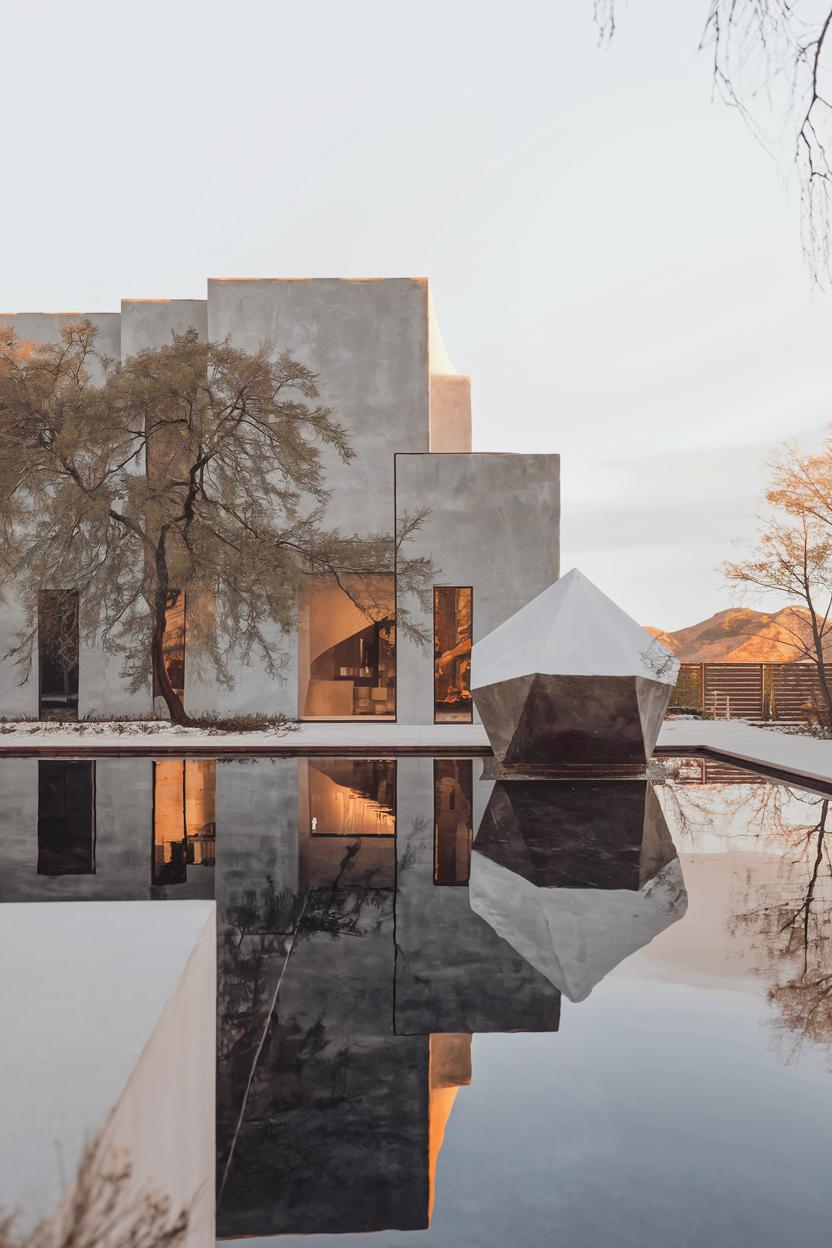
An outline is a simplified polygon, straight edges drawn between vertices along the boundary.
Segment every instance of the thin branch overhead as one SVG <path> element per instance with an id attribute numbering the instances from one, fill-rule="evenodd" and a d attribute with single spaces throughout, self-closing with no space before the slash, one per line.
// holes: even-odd
<path id="1" fill-rule="evenodd" d="M 708 0 L 700 48 L 710 55 L 715 93 L 727 104 L 738 111 L 756 139 L 794 174 L 800 193 L 801 245 L 813 281 L 823 288 L 832 284 L 832 26 L 832 7 L 827 0 Z M 601 42 L 609 42 L 616 30 L 615 0 L 593 0 L 594 18 Z"/>

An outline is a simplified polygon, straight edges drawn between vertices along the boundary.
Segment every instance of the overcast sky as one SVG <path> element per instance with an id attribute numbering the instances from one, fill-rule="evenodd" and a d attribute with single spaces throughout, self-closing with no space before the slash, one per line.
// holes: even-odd
<path id="1" fill-rule="evenodd" d="M 832 297 L 813 296 L 800 253 L 796 202 L 777 167 L 730 110 L 712 100 L 706 57 L 696 54 L 706 0 L 629 0 L 611 49 L 598 50 L 589 0 L 516 0 L 508 6 L 465 0 L 317 0 L 88 2 L 14 0 L 4 8 L 5 136 L 0 211 L 0 311 L 116 310 L 122 297 L 204 297 L 206 276 L 428 275 L 449 355 L 474 381 L 475 448 L 562 453 L 564 569 L 576 564 L 641 621 L 676 629 L 732 603 L 715 568 L 752 529 L 766 455 L 785 437 L 815 438 L 832 416 Z"/>

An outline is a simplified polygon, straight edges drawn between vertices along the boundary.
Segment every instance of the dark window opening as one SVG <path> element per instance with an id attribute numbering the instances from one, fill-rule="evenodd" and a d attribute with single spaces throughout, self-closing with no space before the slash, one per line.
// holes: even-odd
<path id="1" fill-rule="evenodd" d="M 38 874 L 52 876 L 95 873 L 95 772 L 93 763 L 56 761 L 38 762 Z"/>
<path id="2" fill-rule="evenodd" d="M 40 592 L 38 604 L 39 718 L 45 720 L 78 720 L 79 667 L 79 596 L 77 591 L 52 590 Z"/>
<path id="3" fill-rule="evenodd" d="M 435 759 L 434 764 L 434 883 L 442 885 L 467 884 L 469 879 L 473 831 L 473 761 L 469 759 Z"/>
<path id="4" fill-rule="evenodd" d="M 473 708 L 470 687 L 470 675 L 472 640 L 472 607 L 473 591 L 471 587 L 450 587 L 440 586 L 434 588 L 434 722 L 473 722 Z"/>

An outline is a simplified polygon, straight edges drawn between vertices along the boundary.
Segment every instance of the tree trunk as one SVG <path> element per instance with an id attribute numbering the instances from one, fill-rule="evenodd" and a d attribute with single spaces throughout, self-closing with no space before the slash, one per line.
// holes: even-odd
<path id="1" fill-rule="evenodd" d="M 156 550 L 156 586 L 154 604 L 154 622 L 151 647 L 154 689 L 157 683 L 168 709 L 172 723 L 184 726 L 194 726 L 195 721 L 187 715 L 182 701 L 170 682 L 164 659 L 164 639 L 166 627 L 169 590 L 168 572 L 165 547 L 166 541 L 166 530 L 164 526 Z"/>
<path id="2" fill-rule="evenodd" d="M 817 668 L 823 705 L 823 727 L 828 729 L 832 728 L 832 694 L 826 672 L 824 658 L 824 639 L 817 624 L 817 620 L 811 596 L 807 594 L 811 623 L 815 656 L 814 660 Z"/>

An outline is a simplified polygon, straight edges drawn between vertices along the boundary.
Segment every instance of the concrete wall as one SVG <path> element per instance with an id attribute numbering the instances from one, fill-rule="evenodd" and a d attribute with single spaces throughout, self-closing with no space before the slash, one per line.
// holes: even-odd
<path id="1" fill-rule="evenodd" d="M 121 328 L 120 357 L 123 361 L 143 349 L 157 349 L 171 344 L 173 332 L 180 334 L 191 328 L 196 328 L 203 339 L 207 336 L 207 304 L 205 300 L 168 299 L 158 300 L 127 300 L 121 302 Z"/>
<path id="2" fill-rule="evenodd" d="M 430 513 L 403 552 L 409 557 L 431 557 L 436 568 L 435 585 L 473 586 L 473 638 L 475 643 L 559 577 L 560 510 L 559 455 L 467 454 L 400 454 L 396 456 L 396 507 L 398 516 L 428 507 Z M 398 629 L 397 719 L 402 723 L 426 724 L 434 722 L 432 641 L 423 647 Z M 424 611 L 412 596 L 397 602 L 397 611 L 407 610 L 413 623 L 433 637 L 432 606 Z"/>
<path id="3" fill-rule="evenodd" d="M 38 665 L 36 653 L 28 674 L 10 658 L 6 657 L 11 649 L 17 644 L 19 635 L 25 626 L 25 615 L 22 602 L 12 585 L 0 586 L 0 718 L 35 718 L 38 714 Z"/>
<path id="4" fill-rule="evenodd" d="M 218 834 L 216 866 L 216 896 L 221 919 L 229 909 L 240 906 L 248 895 L 260 903 L 270 880 L 276 891 L 297 892 L 299 872 L 298 823 L 298 760 L 291 758 L 253 758 L 245 760 L 221 760 L 217 762 L 216 785 L 216 819 Z"/>
<path id="5" fill-rule="evenodd" d="M 96 349 L 99 354 L 116 361 L 121 359 L 121 330 L 119 313 L 100 313 L 68 312 L 64 313 L 32 313 L 0 314 L 0 325 L 12 328 L 19 340 L 48 344 L 58 344 L 61 339 L 61 330 L 81 320 L 89 320 L 97 330 Z M 101 369 L 94 361 L 90 365 L 92 376 L 98 381 L 101 377 Z"/>
<path id="6" fill-rule="evenodd" d="M 450 363 L 431 305 L 426 279 L 210 280 L 207 300 L 124 300 L 121 312 L 90 317 L 101 329 L 101 347 L 117 359 L 170 342 L 171 334 L 193 326 L 203 335 L 254 351 L 267 341 L 276 353 L 286 351 L 319 374 L 320 401 L 346 429 L 356 457 L 346 466 L 327 447 L 322 451 L 333 492 L 326 509 L 326 522 L 346 533 L 395 532 L 396 515 L 428 505 L 432 513 L 408 553 L 434 553 L 440 584 L 473 584 L 475 640 L 557 577 L 559 512 L 557 456 L 468 455 L 471 443 L 470 381 Z M 235 688 L 220 688 L 211 669 L 186 650 L 186 705 L 190 711 L 298 713 L 300 676 L 297 633 L 265 629 L 271 643 L 284 657 L 280 679 L 268 678 L 261 660 L 235 664 Z M 81 643 L 79 715 L 151 714 L 150 677 L 138 695 L 131 695 L 121 674 L 122 659 Z M 433 722 L 432 658 L 399 633 L 398 721 Z M 37 715 L 37 673 L 19 689 L 19 671 L 0 658 L 0 715 Z M 56 342 L 62 324 L 75 314 L 0 316 L 0 323 L 14 323 L 22 337 Z M 0 655 L 9 648 L 20 625 L 20 610 L 11 592 L 0 608 Z"/>
<path id="7" fill-rule="evenodd" d="M 103 1144 L 116 1154 L 125 1153 L 131 1160 L 133 1190 L 154 1190 L 170 1193 L 175 1207 L 189 1206 L 189 1225 L 183 1248 L 213 1248 L 216 1243 L 215 1216 L 216 1116 L 216 926 L 214 902 L 202 902 L 208 914 L 201 933 L 192 950 L 180 980 L 166 1004 L 160 1020 L 133 1071 L 107 1125 Z"/>
<path id="8" fill-rule="evenodd" d="M 110 904 L 97 902 L 56 906 L 0 905 L 0 948 L 15 955 L 0 958 L 0 995 L 4 1010 L 0 1041 L 0 1208 L 21 1210 L 23 1228 L 52 1213 L 70 1189 L 86 1142 L 103 1129 L 103 1162 L 112 1150 L 130 1157 L 136 1189 L 145 1186 L 170 1196 L 176 1208 L 200 1196 L 187 1248 L 207 1248 L 213 1244 L 215 999 L 214 908 L 211 902 Z"/>
<path id="9" fill-rule="evenodd" d="M 19 688 L 21 671 L 3 657 L 14 644 L 24 621 L 22 606 L 12 588 L 7 586 L 4 600 L 0 602 L 0 716 L 38 716 L 38 677 L 36 653 L 29 679 Z M 13 328 L 19 340 L 51 344 L 59 344 L 62 329 L 82 319 L 89 319 L 98 331 L 96 346 L 98 352 L 118 362 L 121 357 L 120 328 L 121 319 L 118 313 L 24 313 L 0 315 L 0 325 Z M 120 661 L 98 649 L 92 652 L 81 646 L 79 714 L 89 713 L 105 701 L 109 710 L 123 714 L 144 708 L 132 706 L 132 699 L 123 693 L 120 675 Z M 95 362 L 91 362 L 91 373 L 96 381 L 101 380 L 102 370 Z"/>
<path id="10" fill-rule="evenodd" d="M 316 280 L 209 280 L 207 330 L 212 342 L 229 336 L 234 344 L 251 352 L 267 341 L 276 353 L 286 351 L 319 374 L 320 403 L 333 408 L 334 418 L 346 428 L 356 458 L 347 466 L 328 448 L 323 448 L 322 458 L 334 491 L 326 510 L 326 522 L 346 533 L 394 532 L 394 452 L 404 450 L 423 451 L 428 449 L 429 423 L 428 308 L 425 279 L 388 279 L 380 281 Z M 186 668 L 186 701 L 191 710 L 266 711 L 297 715 L 299 673 L 296 635 L 282 637 L 274 630 L 270 636 L 287 658 L 283 680 L 271 681 L 258 661 L 237 669 L 234 690 L 220 690 L 209 671 L 198 673 L 190 663 Z"/>

